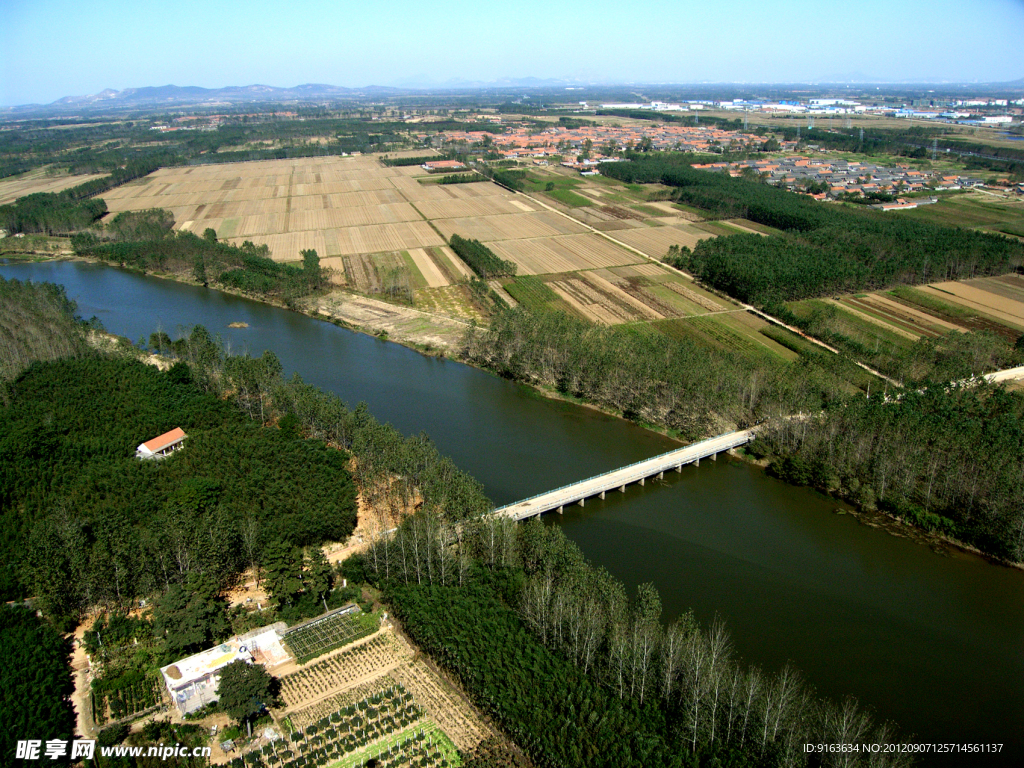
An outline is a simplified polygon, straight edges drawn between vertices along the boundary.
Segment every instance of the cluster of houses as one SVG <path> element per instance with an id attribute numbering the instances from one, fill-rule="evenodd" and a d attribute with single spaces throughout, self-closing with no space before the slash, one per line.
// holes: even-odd
<path id="1" fill-rule="evenodd" d="M 694 165 L 694 168 L 724 172 L 734 176 L 739 176 L 753 172 L 771 184 L 798 191 L 806 190 L 810 186 L 827 185 L 827 190 L 813 192 L 812 196 L 818 199 L 834 199 L 845 194 L 859 195 L 908 193 L 930 190 L 967 189 L 984 185 L 983 180 L 938 172 L 919 171 L 903 164 L 888 167 L 842 159 L 820 159 L 793 155 L 776 159 Z M 886 204 L 886 209 L 898 207 L 893 204 Z M 902 207 L 915 207 L 910 202 Z"/>
<path id="2" fill-rule="evenodd" d="M 516 128 L 497 135 L 481 131 L 451 131 L 441 134 L 445 144 L 484 144 L 490 142 L 494 151 L 504 159 L 543 158 L 555 155 L 582 154 L 590 147 L 590 159 L 599 160 L 615 152 L 643 147 L 653 150 L 671 150 L 701 152 L 713 152 L 720 148 L 758 147 L 765 141 L 764 137 L 755 134 L 720 129 L 712 126 L 670 124 L 660 125 L 619 127 L 611 126 L 596 126 L 577 128 L 554 126 L 537 133 L 525 128 Z"/>

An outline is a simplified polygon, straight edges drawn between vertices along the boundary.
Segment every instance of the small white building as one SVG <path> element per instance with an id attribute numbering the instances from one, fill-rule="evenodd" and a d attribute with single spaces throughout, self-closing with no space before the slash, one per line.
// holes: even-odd
<path id="1" fill-rule="evenodd" d="M 160 670 L 167 690 L 172 700 L 183 715 L 219 700 L 220 669 L 235 661 L 242 660 L 248 663 L 260 663 L 270 668 L 290 659 L 280 642 L 279 630 L 286 628 L 282 621 L 268 627 L 260 628 L 244 635 L 232 637 L 224 643 L 164 667 Z"/>
<path id="2" fill-rule="evenodd" d="M 181 428 L 176 428 L 166 433 L 141 444 L 137 448 L 136 457 L 140 459 L 155 459 L 164 458 L 182 447 L 187 435 Z"/>

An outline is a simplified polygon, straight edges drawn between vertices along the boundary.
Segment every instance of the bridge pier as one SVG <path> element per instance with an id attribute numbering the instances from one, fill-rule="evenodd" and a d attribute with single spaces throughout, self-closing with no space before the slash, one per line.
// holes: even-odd
<path id="1" fill-rule="evenodd" d="M 601 491 L 601 492 L 599 495 L 602 500 L 604 500 L 606 496 L 605 491 Z"/>
<path id="2" fill-rule="evenodd" d="M 578 505 L 582 507 L 585 506 L 585 498 L 580 498 L 578 502 Z"/>
<path id="3" fill-rule="evenodd" d="M 640 478 L 639 483 L 641 486 L 645 485 L 645 478 Z"/>
<path id="4" fill-rule="evenodd" d="M 626 487 L 627 486 L 623 485 L 619 487 L 620 492 L 625 493 Z"/>
<path id="5" fill-rule="evenodd" d="M 700 463 L 700 459 L 698 458 L 697 458 L 694 463 L 695 463 L 695 466 L 699 467 Z"/>
<path id="6" fill-rule="evenodd" d="M 563 506 L 558 506 L 557 509 L 558 514 L 563 514 Z"/>
<path id="7" fill-rule="evenodd" d="M 713 461 L 717 461 L 717 453 L 715 453 L 711 455 L 711 458 Z"/>
<path id="8" fill-rule="evenodd" d="M 664 471 L 660 471 L 657 476 L 658 480 L 662 480 L 664 476 Z"/>
<path id="9" fill-rule="evenodd" d="M 682 467 L 681 463 L 680 465 L 676 466 L 675 468 L 675 472 L 680 473 L 681 473 Z"/>

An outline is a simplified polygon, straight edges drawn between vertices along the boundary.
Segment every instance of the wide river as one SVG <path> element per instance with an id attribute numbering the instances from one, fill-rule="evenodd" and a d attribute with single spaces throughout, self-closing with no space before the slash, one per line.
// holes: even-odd
<path id="1" fill-rule="evenodd" d="M 775 481 L 753 466 L 721 457 L 651 483 L 546 517 L 580 545 L 584 553 L 630 586 L 651 580 L 660 590 L 668 619 L 691 607 L 705 625 L 718 613 L 728 624 L 739 657 L 774 671 L 791 659 L 820 694 L 837 699 L 849 694 L 923 743 L 1003 743 L 1003 754 L 922 760 L 924 764 L 969 765 L 1024 764 L 1024 574 L 965 554 L 940 555 L 923 546 L 859 524 L 851 515 L 835 515 L 836 503 L 811 491 Z M 62 283 L 85 319 L 95 314 L 109 331 L 136 340 L 160 329 L 174 336 L 176 329 L 202 323 L 237 352 L 274 350 L 286 371 L 339 395 L 352 406 L 365 400 L 374 414 L 409 434 L 425 431 L 445 453 L 482 482 L 493 502 L 506 503 L 675 448 L 669 439 L 588 409 L 546 399 L 528 389 L 459 363 L 435 358 L 297 314 L 213 291 L 99 266 L 74 263 L 0 264 L 3 277 Z M 228 329 L 231 322 L 248 322 L 248 329 Z"/>

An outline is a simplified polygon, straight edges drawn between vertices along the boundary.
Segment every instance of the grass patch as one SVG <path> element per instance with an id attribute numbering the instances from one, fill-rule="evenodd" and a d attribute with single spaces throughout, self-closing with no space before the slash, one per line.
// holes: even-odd
<path id="1" fill-rule="evenodd" d="M 695 316 L 697 317 L 655 321 L 650 325 L 669 338 L 694 340 L 711 349 L 722 349 L 755 355 L 767 355 L 771 354 L 765 346 L 723 324 L 713 317 Z"/>
<path id="2" fill-rule="evenodd" d="M 695 223 L 694 226 L 712 234 L 720 236 L 726 236 L 738 234 L 747 234 L 743 230 L 724 221 L 704 221 Z"/>
<path id="3" fill-rule="evenodd" d="M 638 204 L 630 206 L 635 210 L 648 216 L 657 217 L 664 216 L 665 212 L 647 205 Z"/>
<path id="4" fill-rule="evenodd" d="M 827 351 L 804 338 L 783 328 L 772 325 L 768 325 L 758 331 L 763 335 L 815 364 L 850 384 L 852 388 L 866 391 L 877 379 L 847 358 Z"/>
<path id="5" fill-rule="evenodd" d="M 585 207 L 594 205 L 593 201 L 568 189 L 557 189 L 543 192 L 543 194 L 568 206 L 574 208 Z"/>
<path id="6" fill-rule="evenodd" d="M 330 768 L 361 768 L 369 759 L 380 758 L 393 749 L 396 753 L 418 760 L 413 765 L 435 764 L 434 762 L 420 763 L 419 759 L 426 759 L 427 753 L 438 754 L 452 766 L 462 766 L 462 761 L 455 746 L 447 735 L 432 721 L 426 720 L 380 740 L 369 746 L 345 756 L 342 760 L 330 764 Z"/>
<path id="7" fill-rule="evenodd" d="M 422 289 L 428 287 L 428 283 L 415 263 L 408 251 L 401 251 L 402 258 L 409 270 L 413 285 L 414 290 Z"/>
<path id="8" fill-rule="evenodd" d="M 934 313 L 952 321 L 971 319 L 980 317 L 980 315 L 969 308 L 944 301 L 914 288 L 906 286 L 899 286 L 887 292 L 890 296 Z"/>

